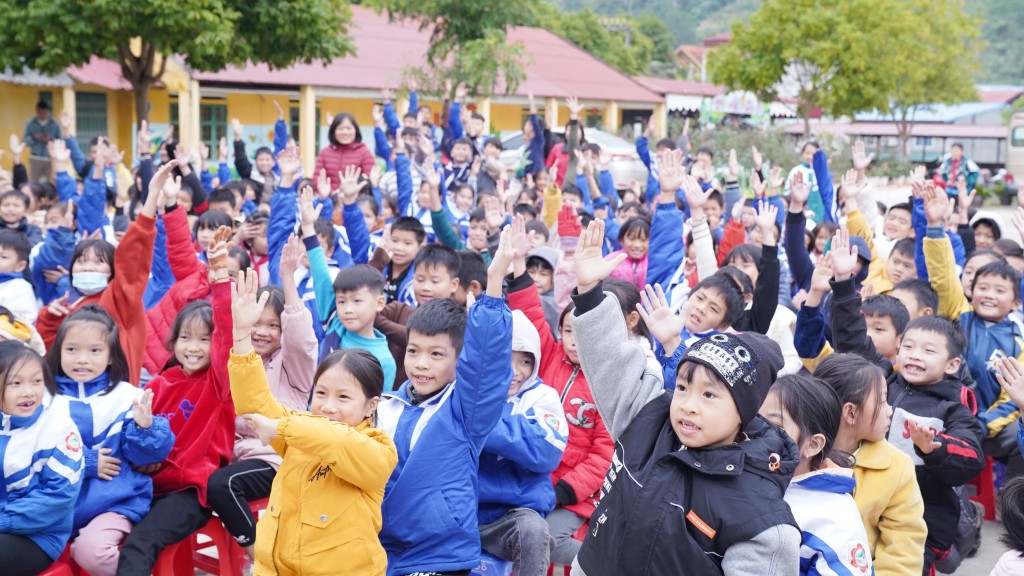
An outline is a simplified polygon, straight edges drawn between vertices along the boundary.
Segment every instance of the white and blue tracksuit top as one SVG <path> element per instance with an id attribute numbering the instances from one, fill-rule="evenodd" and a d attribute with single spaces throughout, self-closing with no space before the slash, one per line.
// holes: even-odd
<path id="1" fill-rule="evenodd" d="M 386 486 L 382 507 L 383 521 L 380 540 L 388 555 L 388 575 L 472 569 L 479 564 L 481 549 L 477 518 L 479 457 L 486 440 L 499 421 L 512 377 L 511 362 L 511 312 L 502 299 L 484 295 L 469 311 L 463 348 L 457 361 L 456 379 L 431 398 L 415 406 L 409 401 L 407 380 L 395 393 L 384 394 L 378 408 L 378 427 L 388 433 L 395 442 L 399 462 Z M 417 371 L 407 363 L 409 374 Z"/>
<path id="2" fill-rule="evenodd" d="M 80 491 L 83 462 L 83 445 L 77 429 L 70 415 L 68 400 L 62 396 L 52 397 L 46 394 L 43 403 L 32 416 L 19 417 L 0 412 L 0 464 L 5 478 L 0 503 L 0 533 L 27 536 L 54 560 L 61 554 L 71 534 L 74 505 Z"/>
<path id="3" fill-rule="evenodd" d="M 540 338 L 536 329 L 523 312 L 517 310 L 513 313 L 513 351 L 526 352 L 534 357 L 534 372 L 524 381 L 516 394 L 509 397 L 504 405 L 500 421 L 488 436 L 480 457 L 478 522 L 482 525 L 496 521 L 512 508 L 528 508 L 544 515 L 554 510 L 556 500 L 551 474 L 559 465 L 568 440 L 569 431 L 560 397 L 556 391 L 537 378 L 541 357 Z"/>
<path id="4" fill-rule="evenodd" d="M 792 478 L 784 498 L 798 523 L 802 536 L 800 568 L 800 576 L 864 576 L 874 573 L 868 540 L 862 520 L 852 496 L 856 483 L 849 469 L 830 468 Z"/>
<path id="5" fill-rule="evenodd" d="M 69 399 L 70 413 L 81 435 L 84 448 L 84 476 L 81 493 L 75 506 L 74 531 L 79 530 L 100 514 L 110 511 L 121 515 L 136 524 L 148 513 L 153 495 L 152 479 L 135 468 L 164 462 L 173 446 L 175 438 L 165 417 L 155 416 L 149 429 L 141 428 L 134 422 L 132 401 L 140 394 L 140 389 L 126 382 L 120 382 L 107 393 L 103 393 L 109 382 L 106 373 L 98 378 L 81 384 L 66 377 L 57 377 L 60 393 Z M 98 478 L 97 461 L 99 450 L 104 448 L 112 450 L 108 456 L 122 460 L 120 473 L 110 481 Z"/>

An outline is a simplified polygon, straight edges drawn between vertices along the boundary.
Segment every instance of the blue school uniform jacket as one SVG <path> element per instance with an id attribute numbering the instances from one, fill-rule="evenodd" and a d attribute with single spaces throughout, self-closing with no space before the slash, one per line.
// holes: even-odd
<path id="1" fill-rule="evenodd" d="M 69 399 L 71 416 L 80 432 L 84 449 L 84 475 L 81 492 L 75 507 L 73 529 L 78 531 L 98 515 L 107 512 L 118 513 L 137 524 L 148 512 L 153 495 L 152 479 L 134 468 L 164 462 L 173 445 L 174 437 L 166 417 L 154 416 L 150 429 L 142 429 L 134 422 L 132 402 L 141 390 L 126 382 L 120 382 L 109 392 L 103 393 L 109 383 L 109 376 L 105 374 L 86 383 L 78 383 L 67 377 L 57 377 L 59 392 Z M 108 456 L 122 460 L 120 473 L 111 480 L 99 479 L 97 469 L 99 450 L 105 448 L 112 450 Z"/>
<path id="2" fill-rule="evenodd" d="M 47 393 L 41 406 L 31 416 L 19 417 L 0 412 L 0 468 L 4 476 L 4 488 L 0 496 L 0 533 L 27 536 L 51 558 L 56 559 L 62 552 L 71 534 L 74 505 L 80 489 L 83 460 L 83 444 L 70 414 L 68 400 L 63 396 L 51 397 Z"/>
<path id="3" fill-rule="evenodd" d="M 414 407 L 408 399 L 408 381 L 394 394 L 384 394 L 378 408 L 378 426 L 392 437 L 398 450 L 399 462 L 386 486 L 382 508 L 383 518 L 380 540 L 388 555 L 388 575 L 471 569 L 479 564 L 481 551 L 477 520 L 479 456 L 488 437 L 499 422 L 511 378 L 511 312 L 502 299 L 484 296 L 469 310 L 464 345 L 457 364 L 456 379 L 433 397 Z"/>
<path id="4" fill-rule="evenodd" d="M 1024 350 L 1024 326 L 1010 316 L 998 323 L 989 323 L 976 316 L 975 312 L 966 312 L 960 316 L 959 323 L 968 335 L 969 344 L 965 351 L 968 367 L 976 385 L 974 390 L 978 406 L 978 418 L 985 430 L 987 437 L 993 437 L 1009 424 L 1016 420 L 1018 415 L 1018 407 L 1004 394 L 995 376 L 999 369 L 999 360 L 1006 357 L 1019 358 Z"/>
<path id="5" fill-rule="evenodd" d="M 871 552 L 865 528 L 852 494 L 857 484 L 849 471 L 837 474 L 838 470 L 832 469 L 809 473 L 792 479 L 784 498 L 798 524 L 802 534 L 800 572 L 801 576 L 836 575 L 858 575 L 873 574 Z"/>

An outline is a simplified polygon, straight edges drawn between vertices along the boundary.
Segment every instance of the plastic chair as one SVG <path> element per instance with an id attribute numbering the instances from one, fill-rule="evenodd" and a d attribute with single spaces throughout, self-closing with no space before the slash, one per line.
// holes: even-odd
<path id="1" fill-rule="evenodd" d="M 498 558 L 490 554 L 485 551 L 481 551 L 481 561 L 479 565 L 470 572 L 470 576 L 511 576 L 513 563 Z"/>
<path id="2" fill-rule="evenodd" d="M 986 458 L 986 466 L 983 472 L 967 483 L 975 487 L 975 496 L 970 496 L 970 500 L 977 502 L 983 505 L 985 510 L 984 519 L 988 521 L 994 521 L 996 518 L 996 493 L 993 470 L 993 458 Z"/>
<path id="3" fill-rule="evenodd" d="M 222 525 L 219 517 L 213 516 L 205 525 L 182 542 L 165 548 L 161 554 L 153 570 L 154 576 L 174 576 L 182 574 L 192 574 L 196 568 L 213 575 L 220 576 L 241 576 L 244 565 L 244 551 Z M 248 502 L 254 517 L 258 519 L 260 515 L 266 508 L 269 499 L 261 499 Z M 203 542 L 199 543 L 199 536 L 206 537 Z"/>
<path id="4" fill-rule="evenodd" d="M 58 560 L 45 570 L 36 576 L 73 576 L 73 573 L 70 567 L 66 564 Z"/>

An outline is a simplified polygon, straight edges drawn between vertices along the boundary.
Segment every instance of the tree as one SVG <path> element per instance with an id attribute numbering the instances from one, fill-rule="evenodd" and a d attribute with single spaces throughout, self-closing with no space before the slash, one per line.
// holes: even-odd
<path id="1" fill-rule="evenodd" d="M 884 43 L 886 60 L 893 63 L 891 100 L 883 109 L 892 117 L 897 126 L 901 158 L 906 159 L 908 151 L 907 147 L 917 110 L 929 104 L 950 104 L 977 98 L 972 79 L 979 68 L 978 55 L 982 47 L 977 40 L 982 23 L 978 19 L 965 13 L 963 0 L 904 0 L 915 22 L 903 34 Z"/>
<path id="2" fill-rule="evenodd" d="M 124 78 L 133 86 L 137 119 L 148 119 L 148 90 L 162 78 L 167 56 L 180 55 L 194 70 L 217 71 L 228 65 L 241 65 L 249 61 L 266 63 L 273 68 L 283 68 L 295 62 L 328 61 L 351 53 L 353 49 L 346 34 L 346 25 L 350 17 L 345 0 L 146 0 L 142 2 L 59 0 L 0 0 L 0 27 L 6 31 L 0 38 L 0 67 L 9 66 L 17 70 L 27 67 L 46 73 L 58 73 L 69 67 L 86 63 L 94 55 L 110 59 L 120 64 Z"/>
<path id="3" fill-rule="evenodd" d="M 842 116 L 869 109 L 886 107 L 892 94 L 891 74 L 898 63 L 884 59 L 884 44 L 906 31 L 906 27 L 915 23 L 902 1 L 878 2 L 874 0 L 766 0 L 751 17 L 749 24 L 735 24 L 732 29 L 733 41 L 716 49 L 710 59 L 712 79 L 731 88 L 753 91 L 766 100 L 775 99 L 780 92 L 795 94 L 798 99 L 798 114 L 804 121 L 805 138 L 810 132 L 809 119 L 813 110 L 820 107 L 828 115 Z"/>

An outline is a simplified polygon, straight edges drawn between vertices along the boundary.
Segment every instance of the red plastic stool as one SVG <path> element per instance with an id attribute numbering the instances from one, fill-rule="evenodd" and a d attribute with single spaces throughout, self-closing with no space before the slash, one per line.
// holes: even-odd
<path id="1" fill-rule="evenodd" d="M 178 544 L 166 547 L 160 555 L 153 571 L 154 576 L 175 576 L 181 574 L 192 574 L 196 568 L 215 576 L 241 576 L 244 565 L 244 551 L 223 526 L 219 518 L 214 515 L 203 527 Z M 250 509 L 257 521 L 261 512 L 266 509 L 268 498 L 248 502 Z M 204 536 L 209 540 L 198 543 L 198 536 Z M 213 551 L 216 556 L 208 553 Z"/>
<path id="2" fill-rule="evenodd" d="M 71 546 L 69 542 L 56 562 L 65 564 L 69 567 L 72 576 L 89 576 L 89 574 L 83 570 L 76 564 L 71 556 Z"/>
<path id="3" fill-rule="evenodd" d="M 986 467 L 981 473 L 967 484 L 975 486 L 975 496 L 970 496 L 970 500 L 977 502 L 983 505 L 985 509 L 984 520 L 994 521 L 996 518 L 996 494 L 994 482 L 993 465 L 993 458 L 986 458 Z"/>
<path id="4" fill-rule="evenodd" d="M 73 576 L 73 573 L 70 567 L 66 564 L 60 561 L 56 561 L 47 569 L 37 575 L 38 576 Z"/>

